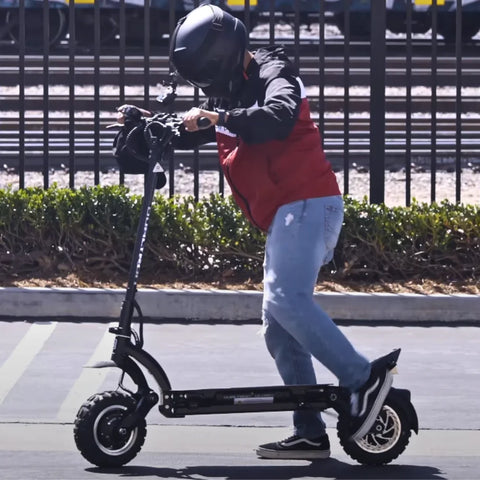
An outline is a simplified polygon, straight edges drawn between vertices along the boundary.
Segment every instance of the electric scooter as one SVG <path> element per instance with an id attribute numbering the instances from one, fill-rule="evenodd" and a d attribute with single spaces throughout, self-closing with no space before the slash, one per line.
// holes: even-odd
<path id="1" fill-rule="evenodd" d="M 188 415 L 288 411 L 307 409 L 322 410 L 333 409 L 338 413 L 337 431 L 340 443 L 350 457 L 362 464 L 376 465 L 389 463 L 400 455 L 408 445 L 412 430 L 418 434 L 418 420 L 408 390 L 392 388 L 371 430 L 358 441 L 351 441 L 350 393 L 347 389 L 327 384 L 184 390 L 173 389 L 165 371 L 152 355 L 142 348 L 144 344 L 142 311 L 135 298 L 153 198 L 156 187 L 165 183 L 162 165 L 163 158 L 179 131 L 182 122 L 173 114 L 160 114 L 148 120 L 137 118 L 149 151 L 145 190 L 125 297 L 122 306 L 118 325 L 109 329 L 115 338 L 111 361 L 95 363 L 94 368 L 116 367 L 121 371 L 117 390 L 93 394 L 80 408 L 74 422 L 74 438 L 78 449 L 86 460 L 100 467 L 117 467 L 127 464 L 140 452 L 146 436 L 146 416 L 157 403 L 159 410 L 167 418 L 184 417 Z M 400 351 L 396 350 L 389 355 L 391 369 L 395 367 Z M 164 103 L 170 103 L 175 95 L 175 85 L 171 86 Z M 144 373 L 148 371 L 156 383 L 156 389 L 150 387 Z M 135 386 L 133 391 L 123 385 L 126 375 Z M 137 333 L 132 327 L 135 312 L 139 326 Z"/>

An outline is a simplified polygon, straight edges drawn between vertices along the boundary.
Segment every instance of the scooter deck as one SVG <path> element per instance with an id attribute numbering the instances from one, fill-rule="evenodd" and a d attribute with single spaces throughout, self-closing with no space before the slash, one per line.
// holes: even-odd
<path id="1" fill-rule="evenodd" d="M 348 404 L 348 393 L 346 389 L 328 384 L 306 385 L 213 389 L 187 390 L 172 390 L 163 393 L 163 402 L 159 407 L 160 412 L 167 417 L 183 417 L 188 415 L 209 414 L 280 411 L 288 411 L 302 409 L 310 409 L 323 410 L 334 407 L 337 411 L 345 409 Z"/>

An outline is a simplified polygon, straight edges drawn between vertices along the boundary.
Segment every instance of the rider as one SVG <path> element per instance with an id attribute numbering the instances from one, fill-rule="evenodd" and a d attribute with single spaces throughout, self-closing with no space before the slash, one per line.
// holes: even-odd
<path id="1" fill-rule="evenodd" d="M 267 347 L 285 384 L 316 384 L 316 379 L 312 361 L 312 356 L 336 375 L 340 384 L 351 391 L 352 439 L 359 439 L 369 431 L 383 404 L 392 382 L 392 374 L 383 356 L 371 363 L 358 353 L 337 326 L 313 299 L 313 291 L 321 266 L 331 261 L 343 221 L 343 200 L 333 171 L 323 152 L 318 128 L 311 118 L 304 87 L 297 71 L 282 48 L 273 46 L 252 52 L 247 49 L 247 32 L 242 22 L 216 6 L 201 5 L 179 21 L 171 41 L 170 60 L 180 76 L 203 91 L 209 99 L 199 108 L 193 108 L 183 116 L 185 131 L 175 147 L 188 148 L 213 141 L 217 142 L 221 165 L 236 202 L 251 222 L 266 233 L 265 259 L 264 263 L 263 330 Z M 265 458 L 327 458 L 330 454 L 330 447 L 323 420 L 318 411 L 298 410 L 293 414 L 294 432 L 289 439 L 259 446 L 256 453 Z M 202 116 L 210 119 L 210 126 L 201 129 L 197 122 Z"/>

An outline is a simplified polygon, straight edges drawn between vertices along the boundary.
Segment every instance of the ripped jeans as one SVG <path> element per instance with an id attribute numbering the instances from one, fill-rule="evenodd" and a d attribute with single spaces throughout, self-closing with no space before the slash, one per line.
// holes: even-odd
<path id="1" fill-rule="evenodd" d="M 317 384 L 312 361 L 312 355 L 338 378 L 340 384 L 354 391 L 366 382 L 370 373 L 370 363 L 356 351 L 348 340 L 332 320 L 312 298 L 320 267 L 332 260 L 334 248 L 337 242 L 343 220 L 343 200 L 340 195 L 299 201 L 282 206 L 277 212 L 268 233 L 265 249 L 264 274 L 263 318 L 266 345 L 285 384 Z M 294 433 L 307 438 L 315 438 L 325 433 L 325 425 L 319 412 L 310 410 L 298 410 L 293 412 Z"/>

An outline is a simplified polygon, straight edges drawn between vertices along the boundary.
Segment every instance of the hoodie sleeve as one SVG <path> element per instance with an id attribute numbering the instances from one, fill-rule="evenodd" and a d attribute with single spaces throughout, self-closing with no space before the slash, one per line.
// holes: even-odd
<path id="1" fill-rule="evenodd" d="M 194 132 L 188 132 L 182 126 L 179 137 L 174 140 L 174 148 L 180 150 L 190 150 L 205 144 L 217 141 L 216 140 L 215 127 L 212 127 Z"/>
<path id="2" fill-rule="evenodd" d="M 240 136 L 246 143 L 253 144 L 262 143 L 273 140 L 282 140 L 288 137 L 297 120 L 302 100 L 301 95 L 301 88 L 296 76 L 291 72 L 286 72 L 284 68 L 279 73 L 277 68 L 273 67 L 266 70 L 259 80 L 265 91 L 263 106 L 254 106 L 247 108 L 238 108 L 228 111 L 229 115 L 226 126 L 230 131 Z"/>

